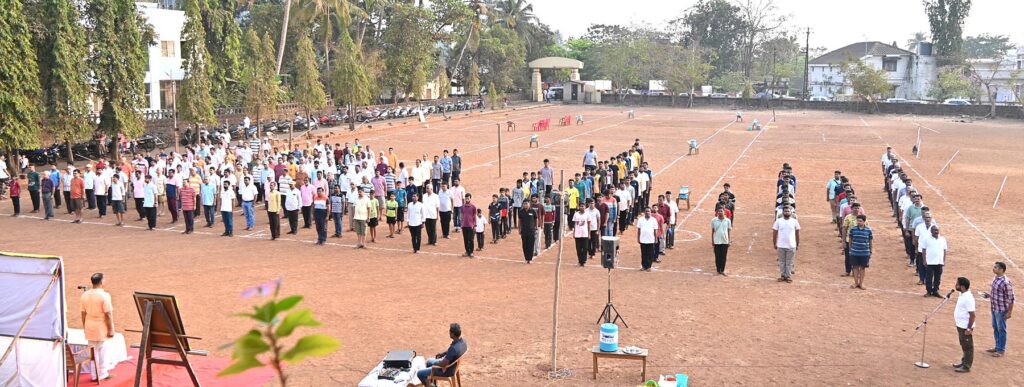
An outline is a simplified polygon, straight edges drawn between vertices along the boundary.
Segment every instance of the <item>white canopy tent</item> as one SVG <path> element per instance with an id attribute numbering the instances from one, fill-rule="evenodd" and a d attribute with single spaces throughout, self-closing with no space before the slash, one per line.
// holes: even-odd
<path id="1" fill-rule="evenodd" d="M 0 252 L 0 357 L 0 386 L 65 386 L 67 373 L 65 368 L 64 341 L 67 328 L 63 265 L 61 257 Z"/>

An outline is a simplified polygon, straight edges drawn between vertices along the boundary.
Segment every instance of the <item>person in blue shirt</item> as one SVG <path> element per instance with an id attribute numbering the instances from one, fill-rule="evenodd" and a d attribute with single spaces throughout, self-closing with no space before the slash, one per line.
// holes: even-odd
<path id="1" fill-rule="evenodd" d="M 848 231 L 849 252 L 853 270 L 854 284 L 850 287 L 864 290 L 863 283 L 866 268 L 868 267 L 873 245 L 872 243 L 873 237 L 872 231 L 866 224 L 866 215 L 857 215 L 857 225 Z"/>
<path id="2" fill-rule="evenodd" d="M 403 187 L 403 183 L 400 180 L 396 182 L 395 199 L 398 203 L 398 207 L 396 213 L 396 233 L 400 234 L 404 226 L 404 216 L 407 205 L 407 199 L 408 193 L 407 189 Z"/>
<path id="3" fill-rule="evenodd" d="M 59 189 L 61 180 L 61 174 L 59 170 L 56 165 L 51 165 L 49 173 L 50 180 L 52 181 L 55 188 L 54 191 L 54 208 L 60 208 L 62 203 L 61 198 L 61 194 Z"/>
<path id="4" fill-rule="evenodd" d="M 452 341 L 450 345 L 446 351 L 436 354 L 435 358 L 426 361 L 426 368 L 418 371 L 417 376 L 422 385 L 430 385 L 429 377 L 433 375 L 436 376 L 453 376 L 457 370 L 457 366 L 452 366 L 467 352 L 467 345 L 465 341 L 461 336 L 462 332 L 461 327 L 458 323 L 451 323 L 449 330 L 449 335 Z"/>
<path id="5" fill-rule="evenodd" d="M 208 228 L 212 228 L 215 222 L 215 203 L 217 186 L 213 182 L 212 177 L 207 177 L 200 188 L 201 203 L 203 208 L 203 213 L 207 222 L 206 227 Z"/>
<path id="6" fill-rule="evenodd" d="M 442 177 L 441 178 L 441 182 L 447 184 L 451 183 L 450 178 L 451 180 L 453 161 L 449 154 L 447 149 L 443 151 L 443 155 L 440 161 Z"/>

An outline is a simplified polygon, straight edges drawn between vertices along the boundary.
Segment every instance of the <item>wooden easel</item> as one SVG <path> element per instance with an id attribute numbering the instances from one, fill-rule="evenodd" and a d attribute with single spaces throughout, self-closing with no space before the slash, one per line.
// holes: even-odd
<path id="1" fill-rule="evenodd" d="M 195 373 L 187 358 L 188 353 L 204 356 L 204 352 L 186 350 L 184 342 L 189 338 L 198 338 L 178 334 L 162 302 L 154 300 L 145 300 L 141 342 L 139 346 L 139 356 L 134 386 L 139 387 L 144 363 L 146 370 L 147 386 L 152 387 L 152 363 L 180 366 L 185 367 L 194 386 L 199 387 L 200 385 Z M 176 360 L 152 357 L 154 336 L 170 336 L 173 340 L 174 348 L 182 360 Z M 165 322 L 169 332 L 160 332 L 152 330 L 154 312 Z"/>

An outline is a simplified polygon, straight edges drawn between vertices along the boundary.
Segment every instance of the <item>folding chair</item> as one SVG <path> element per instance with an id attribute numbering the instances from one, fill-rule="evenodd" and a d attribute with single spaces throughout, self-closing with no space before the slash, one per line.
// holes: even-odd
<path id="1" fill-rule="evenodd" d="M 685 200 L 687 204 L 687 210 L 689 210 L 691 206 L 690 203 L 690 199 L 689 194 L 690 196 L 689 187 L 687 186 L 680 186 L 677 201 L 680 200 Z"/>
<path id="2" fill-rule="evenodd" d="M 459 363 L 465 355 L 465 353 L 458 359 L 446 367 L 436 366 L 431 367 L 431 372 L 426 383 L 424 384 L 428 385 L 442 381 L 447 382 L 450 387 L 461 387 L 461 379 Z M 440 374 L 446 373 L 448 369 L 453 368 L 454 366 L 454 371 L 451 376 L 441 376 Z M 439 375 L 434 375 L 435 371 L 439 373 Z"/>
<path id="3" fill-rule="evenodd" d="M 78 387 L 82 366 L 91 362 L 93 365 L 93 374 L 97 384 L 100 384 L 98 371 L 99 365 L 96 360 L 95 347 L 88 346 L 77 352 L 73 351 L 69 343 L 65 342 L 64 346 L 66 358 L 66 372 L 73 372 L 74 382 L 74 386 Z"/>

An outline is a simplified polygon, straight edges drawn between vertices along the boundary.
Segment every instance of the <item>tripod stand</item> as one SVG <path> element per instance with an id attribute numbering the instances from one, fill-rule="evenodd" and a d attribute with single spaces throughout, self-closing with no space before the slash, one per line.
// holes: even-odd
<path id="1" fill-rule="evenodd" d="M 628 328 L 628 324 L 620 314 L 612 303 L 611 274 L 612 269 L 608 268 L 608 300 L 597 321 L 598 324 L 602 323 L 614 323 L 621 321 L 624 327 Z"/>
<path id="2" fill-rule="evenodd" d="M 952 291 L 947 295 L 934 310 L 927 314 L 924 319 L 915 329 L 915 331 L 922 331 L 923 333 L 921 355 L 921 361 L 915 362 L 915 366 L 922 368 L 928 368 L 931 366 L 924 361 L 927 335 L 927 325 L 932 316 L 939 310 L 949 301 Z"/>

